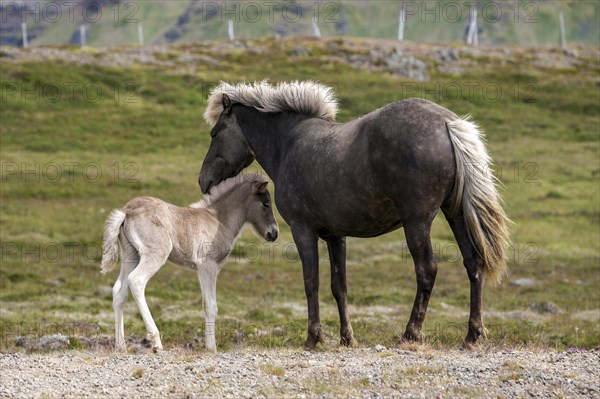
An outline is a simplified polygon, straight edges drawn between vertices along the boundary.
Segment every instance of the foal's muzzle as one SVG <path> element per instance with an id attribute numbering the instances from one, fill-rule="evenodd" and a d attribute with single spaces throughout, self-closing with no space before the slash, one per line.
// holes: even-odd
<path id="1" fill-rule="evenodd" d="M 276 229 L 274 229 L 268 232 L 267 233 L 265 237 L 267 241 L 272 242 L 273 242 L 277 239 L 278 235 L 278 230 Z"/>

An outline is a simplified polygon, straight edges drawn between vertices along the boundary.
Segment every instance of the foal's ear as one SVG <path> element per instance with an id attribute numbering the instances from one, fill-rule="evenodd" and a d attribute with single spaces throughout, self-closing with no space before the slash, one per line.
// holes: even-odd
<path id="1" fill-rule="evenodd" d="M 227 94 L 223 93 L 222 100 L 223 112 L 228 115 L 229 114 L 231 113 L 232 108 L 232 104 L 231 100 Z"/>
<path id="2" fill-rule="evenodd" d="M 257 184 L 256 193 L 265 193 L 267 192 L 267 188 L 268 182 L 262 182 Z"/>

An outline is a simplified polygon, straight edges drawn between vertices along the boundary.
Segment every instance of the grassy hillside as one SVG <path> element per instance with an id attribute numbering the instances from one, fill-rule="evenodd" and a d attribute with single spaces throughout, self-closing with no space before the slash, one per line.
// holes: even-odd
<path id="1" fill-rule="evenodd" d="M 439 72 L 437 50 L 421 45 L 404 49 L 429 63 L 431 80 L 420 84 L 389 73 L 355 69 L 340 61 L 332 49 L 343 41 L 265 40 L 248 44 L 254 51 L 222 43 L 164 48 L 160 58 L 179 61 L 192 54 L 206 61 L 180 62 L 177 67 L 135 63 L 125 67 L 76 63 L 62 59 L 1 61 L 2 97 L 0 135 L 2 171 L 0 230 L 2 257 L 0 269 L 0 346 L 12 349 L 17 335 L 44 335 L 58 332 L 73 336 L 112 335 L 111 288 L 117 275 L 99 276 L 101 228 L 109 211 L 140 195 L 154 195 L 176 204 L 188 204 L 202 196 L 195 181 L 210 139 L 202 118 L 207 90 L 216 81 L 314 79 L 335 85 L 341 104 L 340 121 L 348 121 L 392 101 L 411 96 L 429 97 L 459 114 L 470 113 L 487 132 L 488 144 L 502 183 L 507 212 L 513 220 L 510 274 L 501 286 L 485 288 L 485 317 L 493 345 L 598 348 L 600 332 L 600 213 L 598 133 L 600 129 L 597 49 L 580 50 L 577 67 L 567 65 L 563 53 L 548 48 L 540 55 L 550 60 L 545 67 L 537 66 L 529 49 L 502 49 L 504 63 L 486 53 L 460 49 L 462 60 L 471 67 L 459 75 Z M 279 218 L 281 233 L 277 244 L 265 244 L 246 231 L 218 280 L 219 321 L 217 342 L 222 350 L 237 345 L 300 346 L 305 336 L 306 320 L 301 268 L 287 225 Z M 350 310 L 356 337 L 364 345 L 393 345 L 407 322 L 416 287 L 414 273 L 402 230 L 374 239 L 349 239 L 348 272 Z M 432 232 L 440 269 L 425 327 L 429 345 L 458 347 L 467 330 L 469 285 L 453 238 L 446 222 L 438 218 Z M 169 264 L 152 279 L 147 289 L 147 300 L 167 345 L 182 345 L 203 332 L 202 302 L 194 273 Z M 330 286 L 325 250 L 321 249 L 321 307 L 328 348 L 337 342 L 338 321 Z M 141 51 L 133 48 L 112 48 L 105 54 L 94 50 L 62 49 L 74 57 L 131 57 Z M 126 307 L 126 335 L 139 339 L 146 334 L 132 299 Z M 291 56 L 297 45 L 309 50 L 309 56 Z M 519 278 L 535 280 L 532 285 L 518 285 Z"/>

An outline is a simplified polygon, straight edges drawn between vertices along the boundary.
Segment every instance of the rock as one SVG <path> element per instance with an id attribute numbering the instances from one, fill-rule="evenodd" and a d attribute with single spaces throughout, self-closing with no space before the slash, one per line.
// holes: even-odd
<path id="1" fill-rule="evenodd" d="M 543 302 L 539 303 L 533 303 L 531 306 L 533 309 L 541 313 L 557 314 L 561 311 L 560 310 L 553 302 Z"/>
<path id="2" fill-rule="evenodd" d="M 374 347 L 375 351 L 380 352 L 384 350 L 386 350 L 388 349 L 384 346 L 380 344 L 378 344 Z"/>
<path id="3" fill-rule="evenodd" d="M 452 75 L 461 75 L 467 72 L 469 70 L 466 68 L 458 65 L 446 64 L 442 64 L 437 67 L 437 70 L 441 73 Z"/>
<path id="4" fill-rule="evenodd" d="M 385 59 L 384 63 L 388 70 L 389 71 L 396 75 L 406 76 L 417 81 L 425 81 L 429 80 L 427 64 L 413 57 L 403 55 L 393 52 L 389 57 Z"/>
<path id="5" fill-rule="evenodd" d="M 440 60 L 440 61 L 445 62 L 453 61 L 457 61 L 460 59 L 460 55 L 458 50 L 453 48 L 442 48 L 438 50 L 437 55 Z"/>
<path id="6" fill-rule="evenodd" d="M 70 345 L 70 339 L 67 337 L 60 334 L 45 336 L 40 338 L 37 343 L 38 349 L 43 351 L 60 350 L 67 349 Z"/>
<path id="7" fill-rule="evenodd" d="M 518 286 L 522 287 L 533 286 L 540 284 L 540 282 L 536 280 L 525 278 L 519 278 L 521 279 L 514 280 L 510 283 L 511 285 Z"/>
<path id="8" fill-rule="evenodd" d="M 295 57 L 302 57 L 311 55 L 311 51 L 307 48 L 299 45 L 295 45 L 292 49 L 291 51 L 291 55 Z"/>
<path id="9" fill-rule="evenodd" d="M 3 47 L 0 51 L 0 58 L 16 58 L 19 54 L 20 50 L 16 48 L 8 47 Z"/>

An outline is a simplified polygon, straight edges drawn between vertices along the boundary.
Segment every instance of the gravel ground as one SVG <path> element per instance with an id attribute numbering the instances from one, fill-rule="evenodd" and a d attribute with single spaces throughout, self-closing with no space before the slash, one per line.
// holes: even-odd
<path id="1" fill-rule="evenodd" d="M 147 398 L 212 398 L 287 397 L 292 398 L 327 397 L 476 398 L 553 397 L 568 398 L 600 398 L 600 351 L 572 351 L 568 352 L 485 350 L 468 351 L 419 349 L 411 350 L 377 348 L 343 349 L 312 353 L 297 350 L 275 349 L 247 349 L 215 354 L 197 351 L 174 349 L 157 354 L 145 353 L 118 355 L 107 352 L 74 351 L 46 354 L 0 354 L 0 397 L 21 398 Z"/>

